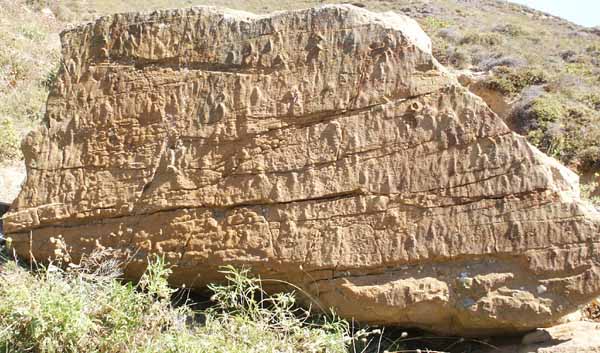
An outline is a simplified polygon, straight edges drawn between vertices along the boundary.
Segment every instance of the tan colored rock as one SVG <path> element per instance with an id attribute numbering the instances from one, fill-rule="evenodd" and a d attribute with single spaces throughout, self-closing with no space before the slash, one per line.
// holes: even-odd
<path id="1" fill-rule="evenodd" d="M 494 112 L 501 118 L 506 121 L 509 117 L 513 108 L 514 98 L 512 102 L 509 97 L 504 96 L 501 92 L 493 89 L 490 89 L 486 83 L 482 81 L 477 81 L 479 82 L 475 82 L 469 86 L 469 90 L 476 95 L 483 99 Z"/>
<path id="2" fill-rule="evenodd" d="M 199 287 L 223 277 L 216 270 L 223 264 L 247 265 L 264 278 L 286 279 L 310 291 L 325 307 L 334 306 L 339 314 L 365 322 L 414 326 L 445 332 L 471 335 L 525 331 L 552 324 L 600 294 L 599 221 L 596 211 L 578 199 L 577 176 L 512 132 L 483 102 L 458 84 L 432 57 L 429 40 L 414 21 L 394 13 L 377 14 L 350 6 L 330 6 L 261 16 L 206 7 L 109 16 L 62 34 L 64 65 L 48 101 L 47 125 L 28 136 L 24 147 L 29 177 L 11 212 L 3 218 L 18 254 L 44 259 L 54 256 L 60 234 L 74 259 L 100 245 L 136 254 L 125 273 L 133 279 L 141 274 L 148 254 L 161 253 L 173 264 L 172 284 Z"/>
<path id="3" fill-rule="evenodd" d="M 546 329 L 540 329 L 524 336 L 521 345 L 507 346 L 495 351 L 502 353 L 596 353 L 600 352 L 600 323 L 580 321 L 560 325 Z"/>
<path id="4" fill-rule="evenodd" d="M 513 108 L 515 98 L 513 98 L 506 96 L 499 91 L 490 88 L 486 81 L 489 76 L 489 72 L 482 73 L 480 72 L 475 72 L 467 69 L 465 70 L 453 70 L 452 73 L 456 75 L 459 82 L 473 93 L 481 98 L 490 108 L 490 109 L 506 122 Z"/>

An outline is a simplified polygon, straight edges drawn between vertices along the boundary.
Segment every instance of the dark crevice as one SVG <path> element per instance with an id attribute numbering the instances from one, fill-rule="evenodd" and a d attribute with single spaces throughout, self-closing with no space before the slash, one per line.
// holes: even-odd
<path id="1" fill-rule="evenodd" d="M 141 211 L 137 212 L 134 210 L 131 214 L 108 216 L 98 219 L 89 218 L 70 220 L 71 224 L 42 224 L 32 227 L 27 227 L 17 230 L 11 233 L 21 233 L 35 229 L 48 228 L 74 228 L 86 225 L 103 224 L 114 220 L 133 217 L 143 217 L 161 213 L 170 212 L 185 209 L 210 209 L 224 214 L 229 211 L 241 208 L 246 208 L 288 205 L 297 203 L 312 202 L 329 202 L 361 196 L 382 196 L 359 189 L 316 197 L 277 202 L 278 201 L 259 200 L 235 204 L 230 206 L 215 205 L 183 206 L 177 206 L 150 211 Z M 407 206 L 423 210 L 440 208 L 465 206 L 486 200 L 501 200 L 507 198 L 515 198 L 522 199 L 545 190 L 535 190 L 520 193 L 505 195 L 483 196 L 466 200 L 457 200 L 455 204 L 447 205 L 426 206 L 410 203 L 403 203 L 402 200 L 392 200 L 392 203 L 401 206 Z M 384 195 L 393 197 L 398 194 Z M 112 209 L 108 207 L 104 209 Z"/>
<path id="2" fill-rule="evenodd" d="M 110 216 L 105 216 L 99 219 L 87 218 L 79 220 L 71 220 L 71 224 L 40 224 L 36 226 L 23 228 L 12 232 L 14 234 L 37 229 L 46 228 L 74 228 L 86 225 L 105 224 L 109 221 L 125 218 L 145 216 L 150 216 L 156 214 L 167 212 L 171 212 L 184 209 L 209 209 L 224 212 L 240 208 L 283 205 L 306 202 L 327 202 L 364 195 L 363 191 L 359 189 L 350 191 L 311 198 L 301 199 L 279 202 L 271 202 L 264 200 L 253 202 L 238 203 L 230 206 L 209 205 L 193 206 L 183 206 L 169 207 L 158 210 L 143 212 L 132 212 L 131 214 Z M 87 212 L 89 212 L 101 208 L 96 208 Z M 111 209 L 111 207 L 107 207 L 103 209 Z"/>
<path id="3" fill-rule="evenodd" d="M 228 64 L 212 62 L 187 62 L 183 61 L 178 58 L 166 58 L 159 60 L 153 60 L 141 58 L 136 58 L 135 61 L 128 59 L 118 58 L 110 61 L 109 64 L 114 64 L 128 66 L 132 66 L 137 70 L 153 69 L 157 68 L 162 69 L 167 68 L 172 69 L 177 71 L 186 69 L 200 71 L 242 74 L 263 74 L 267 75 L 279 71 L 286 70 L 285 66 L 264 67 L 259 65 L 258 67 L 239 64 Z"/>

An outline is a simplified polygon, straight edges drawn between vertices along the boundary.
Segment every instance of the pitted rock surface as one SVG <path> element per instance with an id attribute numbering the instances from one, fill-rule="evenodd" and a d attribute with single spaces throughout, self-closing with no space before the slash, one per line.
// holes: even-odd
<path id="1" fill-rule="evenodd" d="M 109 16 L 62 34 L 63 65 L 47 103 L 47 124 L 28 136 L 24 145 L 28 178 L 4 223 L 18 254 L 42 260 L 55 256 L 59 247 L 67 247 L 74 259 L 100 245 L 135 254 L 125 273 L 133 279 L 141 274 L 148 254 L 162 253 L 173 266 L 172 284 L 199 287 L 222 278 L 217 269 L 224 264 L 247 265 L 264 278 L 285 279 L 308 290 L 325 307 L 334 306 L 340 315 L 364 322 L 410 326 L 466 335 L 515 332 L 550 325 L 600 294 L 599 218 L 595 211 L 578 198 L 578 177 L 513 133 L 481 100 L 467 91 L 431 56 L 431 42 L 412 19 L 391 13 L 377 14 L 350 6 L 330 6 L 261 16 L 206 7 Z"/>

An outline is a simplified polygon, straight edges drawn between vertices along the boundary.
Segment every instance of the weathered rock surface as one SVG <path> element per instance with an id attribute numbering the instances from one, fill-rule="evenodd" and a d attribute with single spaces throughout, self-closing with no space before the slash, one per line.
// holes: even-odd
<path id="1" fill-rule="evenodd" d="M 438 331 L 471 335 L 522 331 L 550 325 L 600 294 L 599 218 L 593 209 L 579 200 L 576 176 L 513 133 L 481 100 L 466 90 L 432 58 L 429 39 L 412 20 L 396 14 L 376 14 L 347 5 L 262 16 L 207 8 L 115 15 L 62 34 L 64 65 L 48 100 L 47 125 L 28 136 L 24 149 L 28 173 L 27 182 L 4 222 L 19 254 L 43 259 L 54 256 L 55 247 L 66 245 L 75 258 L 99 245 L 136 253 L 125 273 L 134 278 L 142 272 L 147 254 L 162 253 L 174 266 L 172 284 L 198 287 L 221 278 L 217 270 L 223 264 L 249 265 L 264 278 L 283 278 L 306 288 L 325 306 L 335 306 L 339 314 L 365 322 L 417 326 Z"/>

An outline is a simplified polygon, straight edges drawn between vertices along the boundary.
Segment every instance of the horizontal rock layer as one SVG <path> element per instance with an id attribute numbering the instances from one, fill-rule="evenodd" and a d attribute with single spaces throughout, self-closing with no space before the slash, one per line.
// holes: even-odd
<path id="1" fill-rule="evenodd" d="M 437 331 L 469 335 L 523 331 L 552 324 L 600 294 L 599 218 L 595 211 L 579 200 L 576 176 L 514 134 L 481 100 L 468 92 L 432 58 L 430 41 L 414 21 L 396 14 L 376 14 L 350 6 L 330 6 L 314 9 L 260 16 L 205 7 L 140 14 L 113 15 L 62 34 L 64 64 L 48 100 L 46 126 L 29 135 L 23 147 L 29 176 L 4 224 L 19 255 L 47 259 L 67 248 L 74 259 L 98 246 L 111 247 L 134 255 L 125 272 L 134 279 L 143 272 L 147 255 L 160 252 L 173 266 L 172 284 L 200 287 L 223 278 L 216 270 L 224 264 L 247 265 L 264 278 L 286 279 L 310 291 L 323 307 L 334 306 L 340 315 L 365 322 L 416 326 Z"/>

